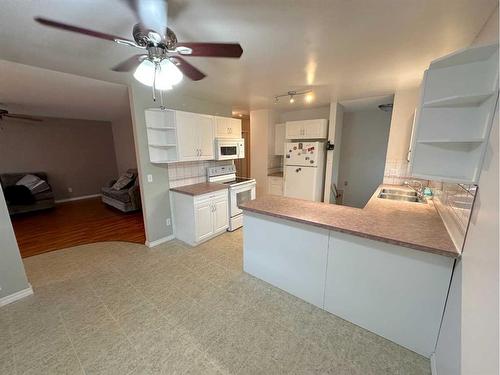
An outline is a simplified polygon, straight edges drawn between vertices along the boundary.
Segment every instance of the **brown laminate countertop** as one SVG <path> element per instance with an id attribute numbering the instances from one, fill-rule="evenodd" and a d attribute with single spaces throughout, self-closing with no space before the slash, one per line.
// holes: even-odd
<path id="1" fill-rule="evenodd" d="M 381 185 L 376 191 L 363 209 L 345 206 L 308 201 L 278 196 L 265 196 L 239 205 L 243 210 L 294 221 L 319 227 L 329 230 L 337 231 L 393 244 L 436 254 L 455 258 L 460 256 L 460 251 L 456 249 L 431 199 L 426 203 L 417 203 L 391 200 L 378 198 L 380 188 L 387 187 L 405 189 L 400 186 Z"/>
<path id="2" fill-rule="evenodd" d="M 268 173 L 268 176 L 271 177 L 281 177 L 282 179 L 283 175 L 283 172 L 272 172 Z"/>
<path id="3" fill-rule="evenodd" d="M 181 186 L 169 189 L 172 191 L 188 195 L 194 196 L 206 194 L 217 191 L 221 190 L 228 189 L 227 185 L 217 183 L 203 182 L 203 183 Z"/>

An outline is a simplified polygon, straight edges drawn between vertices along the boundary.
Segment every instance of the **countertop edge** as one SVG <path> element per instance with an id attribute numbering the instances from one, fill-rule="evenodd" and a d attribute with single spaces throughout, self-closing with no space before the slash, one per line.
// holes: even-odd
<path id="1" fill-rule="evenodd" d="M 459 258 L 461 254 L 458 252 L 454 253 L 450 251 L 437 249 L 438 248 L 432 248 L 421 245 L 403 241 L 396 239 L 392 239 L 388 237 L 383 237 L 364 232 L 357 231 L 346 228 L 337 227 L 301 219 L 299 218 L 275 213 L 271 214 L 268 211 L 240 206 L 241 210 L 277 218 L 291 221 L 324 229 L 343 233 L 353 235 L 358 237 L 370 239 L 395 245 L 409 248 L 451 258 Z"/>
<path id="2" fill-rule="evenodd" d="M 173 192 L 190 196 L 199 196 L 223 190 L 227 190 L 228 186 L 222 184 L 212 183 L 214 185 L 208 189 L 204 191 L 194 193 L 189 191 L 185 190 L 186 187 L 192 186 L 194 185 L 188 185 L 171 188 L 168 190 Z M 220 185 L 221 186 L 216 186 L 216 185 Z M 196 185 L 198 184 L 193 184 Z"/>

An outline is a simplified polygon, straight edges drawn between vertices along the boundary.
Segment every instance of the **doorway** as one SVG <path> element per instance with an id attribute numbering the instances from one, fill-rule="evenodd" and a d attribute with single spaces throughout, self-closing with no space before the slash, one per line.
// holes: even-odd
<path id="1" fill-rule="evenodd" d="M 244 140 L 245 144 L 245 158 L 241 159 L 236 159 L 234 162 L 236 168 L 236 172 L 237 176 L 241 177 L 250 178 L 250 165 L 251 161 L 250 148 L 250 120 L 249 116 L 244 115 L 241 117 L 234 117 L 241 120 L 242 124 L 242 132 L 241 136 Z"/>
<path id="2" fill-rule="evenodd" d="M 339 188 L 342 192 L 342 205 L 363 208 L 371 197 L 374 192 L 383 181 L 386 156 L 392 112 L 379 109 L 377 104 L 365 107 L 361 106 L 351 106 L 342 104 L 344 108 L 338 178 Z"/>

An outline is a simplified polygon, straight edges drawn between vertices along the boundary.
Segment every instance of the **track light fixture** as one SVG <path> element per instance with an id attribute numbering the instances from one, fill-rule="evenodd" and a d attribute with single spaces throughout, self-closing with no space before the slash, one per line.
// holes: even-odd
<path id="1" fill-rule="evenodd" d="M 274 98 L 274 104 L 278 104 L 281 98 L 288 97 L 289 99 L 289 103 L 291 104 L 295 103 L 295 97 L 299 96 L 306 95 L 304 99 L 305 102 L 308 103 L 312 102 L 313 99 L 312 90 L 308 90 L 306 91 L 299 91 L 301 92 L 295 91 L 289 91 L 285 94 L 277 95 Z"/>

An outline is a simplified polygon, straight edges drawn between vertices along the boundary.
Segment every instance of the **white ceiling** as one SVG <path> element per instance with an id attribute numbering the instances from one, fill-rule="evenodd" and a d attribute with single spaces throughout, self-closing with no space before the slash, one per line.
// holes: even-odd
<path id="1" fill-rule="evenodd" d="M 338 102 L 342 105 L 344 112 L 353 112 L 378 109 L 378 105 L 389 104 L 394 103 L 394 95 L 385 95 L 383 96 L 375 96 L 357 99 L 347 100 Z"/>
<path id="2" fill-rule="evenodd" d="M 128 110 L 129 106 L 128 92 L 126 86 L 65 73 L 0 60 L 0 74 L 1 78 L 0 91 L 0 107 L 6 109 L 12 113 L 29 114 L 50 117 L 110 121 L 123 119 L 123 109 Z"/>
<path id="3" fill-rule="evenodd" d="M 396 89 L 414 86 L 420 81 L 422 73 L 431 60 L 467 45 L 472 41 L 496 6 L 499 0 L 221 0 L 170 0 L 170 25 L 181 41 L 239 41 L 245 52 L 240 60 L 191 57 L 190 61 L 209 76 L 200 82 L 191 82 L 186 79 L 175 89 L 185 94 L 229 104 L 238 109 L 273 107 L 273 96 L 292 90 L 314 88 L 316 97 L 315 106 L 327 103 L 332 99 L 348 99 L 393 93 Z M 133 15 L 122 0 L 89 0 L 69 1 L 47 0 L 2 0 L 2 11 L 0 15 L 0 58 L 21 63 L 117 83 L 126 83 L 131 74 L 110 72 L 109 68 L 135 53 L 134 49 L 104 41 L 44 27 L 35 23 L 32 18 L 37 15 L 129 38 L 132 26 L 135 22 Z M 71 104 L 67 97 L 65 103 Z"/>

